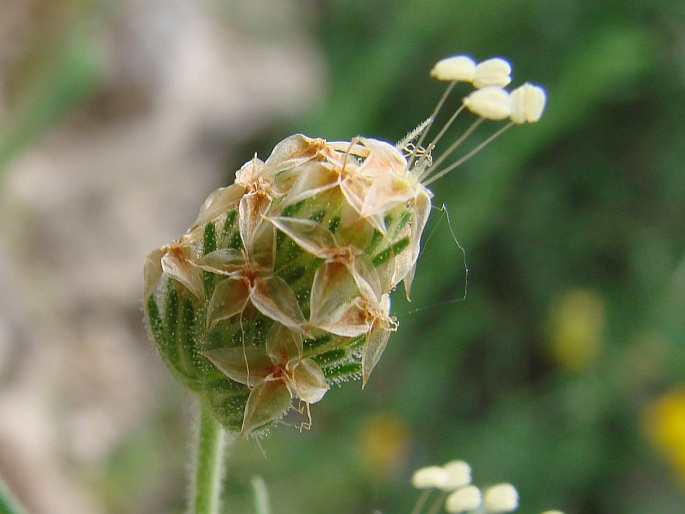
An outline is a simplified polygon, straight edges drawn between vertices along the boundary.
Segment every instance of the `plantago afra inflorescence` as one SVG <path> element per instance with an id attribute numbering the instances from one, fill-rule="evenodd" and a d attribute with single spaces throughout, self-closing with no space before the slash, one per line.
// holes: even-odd
<path id="1" fill-rule="evenodd" d="M 179 381 L 198 395 L 228 432 L 261 433 L 291 410 L 295 399 L 309 414 L 309 405 L 322 399 L 330 385 L 358 377 L 366 384 L 398 322 L 391 314 L 389 293 L 402 281 L 408 297 L 424 228 L 430 213 L 432 193 L 426 186 L 456 167 L 508 127 L 540 119 L 546 98 L 541 88 L 526 84 L 510 92 L 503 88 L 510 83 L 510 65 L 501 58 L 476 63 L 466 56 L 456 56 L 438 62 L 430 75 L 450 83 L 432 115 L 397 145 L 363 136 L 344 142 L 331 142 L 298 134 L 282 140 L 264 162 L 255 156 L 236 173 L 235 183 L 211 193 L 194 224 L 180 239 L 149 253 L 145 267 L 145 313 L 157 349 Z M 441 106 L 459 81 L 474 87 L 431 142 L 423 146 Z M 460 145 L 484 120 L 506 120 L 510 122 L 460 158 L 442 166 Z M 477 117 L 463 135 L 434 159 L 433 150 L 454 120 L 464 110 Z"/>

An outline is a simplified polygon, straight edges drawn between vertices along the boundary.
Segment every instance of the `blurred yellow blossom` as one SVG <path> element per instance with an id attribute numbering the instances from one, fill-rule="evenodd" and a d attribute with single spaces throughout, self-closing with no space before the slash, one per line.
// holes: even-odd
<path id="1" fill-rule="evenodd" d="M 645 432 L 652 443 L 669 461 L 681 481 L 685 486 L 685 383 L 669 391 L 654 400 L 643 409 L 643 424 Z"/>
<path id="2" fill-rule="evenodd" d="M 373 475 L 387 478 L 401 473 L 407 461 L 409 450 L 409 431 L 403 418 L 386 411 L 374 415 L 367 418 L 360 428 L 358 435 L 360 442 L 360 458 L 364 467 Z"/>
<path id="3" fill-rule="evenodd" d="M 602 345 L 602 334 L 605 324 L 604 300 L 594 291 L 583 289 L 572 289 L 564 293 L 552 302 L 548 324 L 548 340 L 549 350 L 553 358 L 561 365 L 571 371 L 580 371 L 596 360 Z"/>

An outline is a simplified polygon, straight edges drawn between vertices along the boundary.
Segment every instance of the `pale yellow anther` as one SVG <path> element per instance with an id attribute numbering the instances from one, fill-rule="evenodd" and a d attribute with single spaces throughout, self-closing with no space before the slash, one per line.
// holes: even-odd
<path id="1" fill-rule="evenodd" d="M 441 488 L 448 482 L 449 478 L 448 472 L 440 466 L 429 466 L 416 470 L 414 473 L 411 481 L 413 486 L 418 489 Z"/>
<path id="2" fill-rule="evenodd" d="M 443 469 L 445 469 L 449 476 L 449 481 L 443 488 L 443 490 L 450 491 L 466 485 L 470 484 L 472 479 L 471 472 L 471 468 L 469 464 L 461 460 L 454 460 L 443 465 Z"/>
<path id="3" fill-rule="evenodd" d="M 519 500 L 518 493 L 514 486 L 508 483 L 502 483 L 490 487 L 484 492 L 483 499 L 483 503 L 489 513 L 494 513 L 492 514 L 510 512 L 518 508 Z"/>
<path id="4" fill-rule="evenodd" d="M 445 510 L 449 513 L 461 513 L 473 510 L 479 507 L 481 503 L 481 493 L 477 486 L 470 485 L 459 489 L 454 492 L 447 497 L 445 505 Z"/>
<path id="5" fill-rule="evenodd" d="M 511 91 L 509 95 L 511 112 L 510 119 L 515 123 L 520 124 L 537 122 L 543 114 L 546 101 L 546 96 L 544 90 L 537 86 L 527 83 Z"/>
<path id="6" fill-rule="evenodd" d="M 431 76 L 442 81 L 450 81 L 471 82 L 473 81 L 476 68 L 476 63 L 470 57 L 462 55 L 458 55 L 440 60 L 433 68 L 430 73 Z"/>
<path id="7" fill-rule="evenodd" d="M 511 66 L 507 61 L 501 58 L 492 58 L 481 62 L 476 66 L 473 79 L 473 84 L 476 88 L 480 88 L 492 86 L 496 86 L 503 87 L 507 85 L 511 82 Z"/>
<path id="8" fill-rule="evenodd" d="M 508 118 L 511 112 L 509 97 L 509 93 L 502 88 L 493 86 L 475 90 L 463 99 L 464 105 L 473 113 L 486 119 L 493 120 L 502 120 Z"/>

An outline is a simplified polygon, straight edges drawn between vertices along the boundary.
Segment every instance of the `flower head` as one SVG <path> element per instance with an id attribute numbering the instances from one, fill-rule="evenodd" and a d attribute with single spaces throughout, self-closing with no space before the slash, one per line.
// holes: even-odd
<path id="1" fill-rule="evenodd" d="M 155 345 L 177 378 L 199 396 L 227 429 L 245 434 L 262 432 L 285 415 L 295 398 L 309 405 L 319 401 L 332 383 L 359 378 L 366 385 L 398 323 L 391 313 L 390 293 L 402 282 L 408 299 L 415 273 L 422 237 L 432 206 L 429 185 L 465 161 L 509 126 L 539 120 L 545 105 L 544 90 L 528 83 L 509 93 L 511 67 L 507 61 L 495 57 L 478 63 L 462 54 L 437 62 L 430 75 L 450 83 L 431 116 L 397 145 L 365 136 L 346 141 L 328 141 L 295 133 L 278 143 L 265 161 L 255 155 L 236 172 L 235 183 L 211 193 L 187 233 L 175 241 L 149 253 L 145 266 L 145 310 Z M 445 100 L 457 84 L 473 89 L 429 143 L 423 144 Z M 444 164 L 482 123 L 509 119 L 509 123 L 453 162 Z M 447 478 L 438 487 L 450 492 L 470 483 L 470 469 L 466 463 L 452 462 L 434 473 Z M 432 153 L 460 113 L 476 116 L 471 126 L 435 158 Z"/>

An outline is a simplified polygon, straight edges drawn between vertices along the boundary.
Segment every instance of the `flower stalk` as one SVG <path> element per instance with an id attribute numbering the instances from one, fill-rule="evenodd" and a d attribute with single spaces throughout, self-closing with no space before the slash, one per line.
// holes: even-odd
<path id="1" fill-rule="evenodd" d="M 199 426 L 197 430 L 197 439 L 195 461 L 193 471 L 191 504 L 189 510 L 190 514 L 218 514 L 220 510 L 223 472 L 223 461 L 227 437 L 223 428 L 219 422 L 210 412 L 205 405 L 200 404 Z"/>

